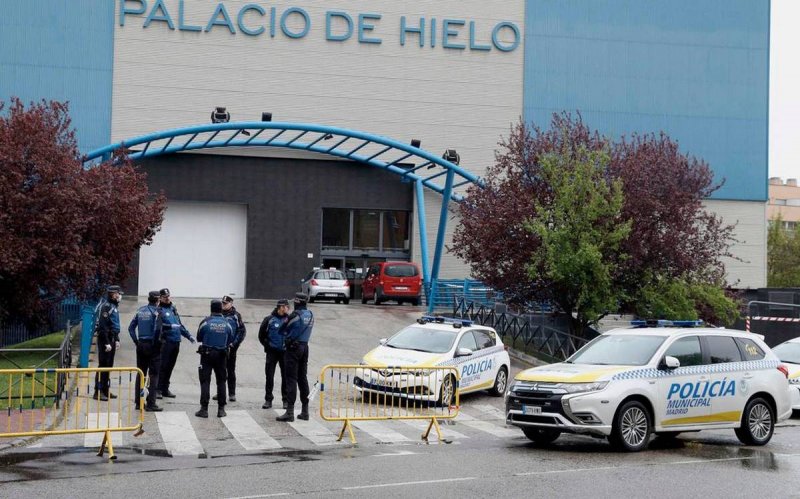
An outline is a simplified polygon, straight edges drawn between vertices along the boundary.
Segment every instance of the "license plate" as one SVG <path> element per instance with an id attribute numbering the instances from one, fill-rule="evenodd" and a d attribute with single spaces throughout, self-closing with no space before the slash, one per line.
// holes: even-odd
<path id="1" fill-rule="evenodd" d="M 523 406 L 523 414 L 526 415 L 541 415 L 542 413 L 542 407 L 536 406 Z"/>
<path id="2" fill-rule="evenodd" d="M 396 290 L 405 291 L 409 289 L 407 286 L 396 286 L 395 288 Z"/>

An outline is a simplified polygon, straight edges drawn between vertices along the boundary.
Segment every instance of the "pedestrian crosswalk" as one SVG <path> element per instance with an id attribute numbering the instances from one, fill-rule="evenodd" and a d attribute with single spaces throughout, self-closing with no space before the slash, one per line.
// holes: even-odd
<path id="1" fill-rule="evenodd" d="M 216 418 L 212 410 L 208 419 L 197 418 L 190 411 L 174 410 L 145 414 L 145 437 L 135 437 L 130 433 L 112 432 L 113 446 L 118 452 L 129 447 L 138 450 L 157 449 L 163 454 L 175 457 L 188 456 L 207 456 L 258 453 L 282 449 L 297 449 L 323 447 L 350 446 L 349 438 L 337 441 L 342 422 L 325 421 L 313 412 L 310 421 L 296 420 L 288 424 L 275 421 L 276 416 L 282 414 L 283 410 L 239 409 L 228 409 L 226 418 Z M 449 441 L 474 441 L 480 439 L 500 439 L 523 438 L 522 432 L 514 428 L 506 427 L 502 410 L 493 406 L 476 404 L 462 410 L 453 422 L 440 420 L 442 436 Z M 382 444 L 410 445 L 421 442 L 421 436 L 429 424 L 428 420 L 384 420 L 380 421 L 352 421 L 354 431 L 359 445 Z M 36 443 L 36 447 L 99 447 L 102 433 L 47 437 Z M 87 425 L 102 427 L 108 421 L 115 424 L 119 416 L 115 413 L 89 413 Z M 436 441 L 435 430 L 429 440 Z"/>

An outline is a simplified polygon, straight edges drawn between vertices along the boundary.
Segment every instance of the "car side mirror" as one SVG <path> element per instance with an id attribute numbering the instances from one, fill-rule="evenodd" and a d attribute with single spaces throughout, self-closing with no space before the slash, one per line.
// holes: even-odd
<path id="1" fill-rule="evenodd" d="M 470 349 L 466 348 L 458 348 L 455 353 L 455 357 L 460 357 L 471 356 L 473 352 Z"/>
<path id="2" fill-rule="evenodd" d="M 379 340 L 379 344 L 381 345 L 384 345 L 388 342 L 388 338 L 382 338 Z"/>
<path id="3" fill-rule="evenodd" d="M 680 367 L 680 361 L 676 358 L 672 356 L 665 356 L 661 363 L 660 368 L 664 370 L 672 370 Z"/>

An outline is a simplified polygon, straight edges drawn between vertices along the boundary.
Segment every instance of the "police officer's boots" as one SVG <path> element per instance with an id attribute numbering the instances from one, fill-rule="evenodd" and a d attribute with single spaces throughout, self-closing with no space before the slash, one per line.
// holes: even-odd
<path id="1" fill-rule="evenodd" d="M 286 422 L 293 422 L 295 418 L 294 417 L 293 407 L 289 407 L 291 408 L 287 408 L 286 412 L 282 415 L 277 417 L 276 419 L 277 421 Z"/>
<path id="2" fill-rule="evenodd" d="M 197 417 L 204 418 L 208 418 L 208 414 L 207 407 L 201 407 L 201 409 L 195 413 L 196 418 Z"/>
<path id="3" fill-rule="evenodd" d="M 301 411 L 297 418 L 303 420 L 309 420 L 309 408 L 308 403 L 303 403 L 302 406 Z"/>

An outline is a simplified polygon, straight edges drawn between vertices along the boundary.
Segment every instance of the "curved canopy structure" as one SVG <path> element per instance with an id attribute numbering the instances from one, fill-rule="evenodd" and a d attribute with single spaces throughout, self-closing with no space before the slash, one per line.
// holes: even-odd
<path id="1" fill-rule="evenodd" d="M 124 148 L 129 150 L 130 159 L 138 160 L 174 153 L 224 148 L 266 147 L 290 149 L 320 154 L 364 164 L 395 174 L 400 180 L 415 183 L 423 276 L 425 280 L 429 310 L 433 310 L 439 270 L 444 244 L 449 200 L 461 202 L 462 197 L 454 192 L 456 188 L 469 184 L 483 185 L 480 179 L 457 164 L 422 149 L 416 144 L 405 143 L 386 137 L 369 133 L 324 125 L 263 121 L 259 122 L 233 122 L 205 124 L 161 131 L 118 142 L 90 152 L 83 159 L 85 168 L 109 159 L 116 150 Z M 423 191 L 424 187 L 443 195 L 433 262 L 429 267 L 426 223 Z M 448 154 L 445 156 L 457 158 L 457 154 Z"/>

